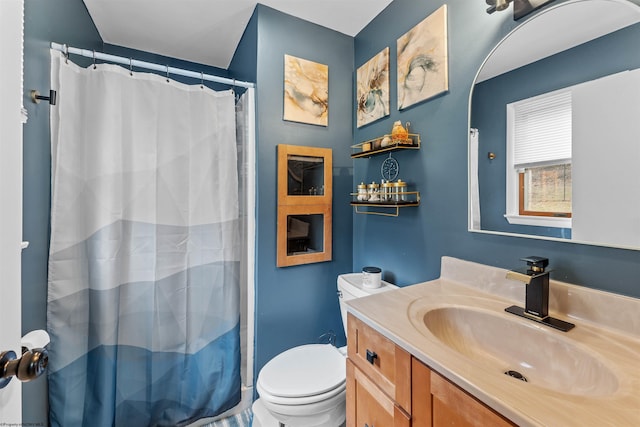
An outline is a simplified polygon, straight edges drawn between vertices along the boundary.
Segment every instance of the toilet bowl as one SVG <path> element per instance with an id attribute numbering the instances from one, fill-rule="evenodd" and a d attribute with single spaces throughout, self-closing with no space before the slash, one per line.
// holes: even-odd
<path id="1" fill-rule="evenodd" d="M 338 426 L 344 422 L 345 412 L 344 406 L 346 389 L 345 356 L 333 346 L 329 344 L 311 344 L 292 348 L 276 356 L 265 365 L 260 372 L 256 386 L 262 404 L 277 421 L 287 426 L 304 427 L 327 426 Z"/>
<path id="2" fill-rule="evenodd" d="M 283 425 L 287 427 L 339 427 L 345 425 L 346 411 L 346 347 L 337 348 L 330 344 L 308 344 L 289 349 L 271 359 L 260 371 L 255 387 L 260 397 L 253 404 L 253 427 L 279 427 Z M 352 273 L 338 276 L 338 294 L 340 298 L 340 306 L 346 333 L 346 308 L 343 302 L 347 300 L 390 290 L 398 287 L 384 282 L 380 288 L 367 289 L 362 286 L 362 273 Z"/>

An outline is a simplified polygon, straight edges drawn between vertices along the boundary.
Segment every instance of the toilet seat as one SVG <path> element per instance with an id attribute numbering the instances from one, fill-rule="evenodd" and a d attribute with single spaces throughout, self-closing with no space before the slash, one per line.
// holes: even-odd
<path id="1" fill-rule="evenodd" d="M 300 405 L 309 404 L 329 399 L 343 392 L 346 386 L 346 369 L 345 356 L 337 349 L 329 344 L 310 344 L 292 348 L 280 354 L 267 363 L 261 370 L 256 384 L 257 390 L 261 397 L 273 403 L 285 405 Z"/>
<path id="2" fill-rule="evenodd" d="M 346 381 L 333 390 L 323 393 L 311 396 L 297 397 L 284 397 L 272 395 L 267 392 L 258 384 L 257 386 L 257 390 L 261 398 L 275 404 L 287 406 L 291 406 L 308 405 L 320 402 L 328 402 L 334 397 L 345 391 L 346 387 Z"/>

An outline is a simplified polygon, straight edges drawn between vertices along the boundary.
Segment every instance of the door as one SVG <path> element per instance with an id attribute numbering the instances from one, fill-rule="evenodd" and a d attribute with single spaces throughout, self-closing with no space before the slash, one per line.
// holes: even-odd
<path id="1" fill-rule="evenodd" d="M 410 427 L 410 416 L 395 402 L 389 397 L 348 358 L 346 362 L 347 374 L 347 418 L 346 423 L 347 427 Z"/>
<path id="2" fill-rule="evenodd" d="M 20 354 L 21 318 L 21 266 L 22 202 L 22 92 L 22 38 L 23 0 L 0 0 L 0 58 L 2 62 L 0 69 L 0 352 L 12 350 Z M 21 386 L 19 381 L 13 379 L 7 386 L 0 390 L 0 425 L 20 425 L 22 420 L 21 395 Z"/>

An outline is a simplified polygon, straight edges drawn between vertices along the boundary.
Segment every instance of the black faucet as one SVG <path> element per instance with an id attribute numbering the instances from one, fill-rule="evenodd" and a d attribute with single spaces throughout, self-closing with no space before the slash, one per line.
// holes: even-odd
<path id="1" fill-rule="evenodd" d="M 525 271 L 512 270 L 508 271 L 506 278 L 520 281 L 526 284 L 526 288 L 525 307 L 513 306 L 506 308 L 505 311 L 526 318 L 533 320 L 560 330 L 566 332 L 576 325 L 548 316 L 549 290 L 549 271 L 545 270 L 549 264 L 548 258 L 533 256 L 520 259 L 528 264 Z"/>

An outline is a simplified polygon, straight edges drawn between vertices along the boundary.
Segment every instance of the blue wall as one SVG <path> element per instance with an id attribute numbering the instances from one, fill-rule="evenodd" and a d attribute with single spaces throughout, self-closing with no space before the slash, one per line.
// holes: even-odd
<path id="1" fill-rule="evenodd" d="M 352 136 L 352 108 L 353 38 L 259 5 L 257 11 L 257 66 L 257 182 L 257 200 L 258 218 L 257 225 L 255 365 L 257 373 L 266 362 L 281 351 L 297 345 L 317 342 L 320 335 L 330 330 L 337 332 L 339 345 L 345 342 L 336 293 L 336 279 L 339 274 L 352 271 L 352 216 L 349 202 L 352 180 L 352 163 L 349 155 Z M 333 261 L 281 268 L 276 267 L 277 190 L 276 186 L 277 144 L 284 144 L 333 148 Z M 283 79 L 285 54 L 329 65 L 329 123 L 327 127 L 283 121 Z M 247 42 L 247 48 L 253 48 L 251 43 Z"/>
<path id="2" fill-rule="evenodd" d="M 237 79 L 246 81 L 255 82 L 257 77 L 257 66 L 258 32 L 257 20 L 258 22 L 258 14 L 255 10 L 245 29 L 241 39 L 237 46 L 231 62 L 229 68 L 230 73 Z"/>
<path id="3" fill-rule="evenodd" d="M 482 229 L 525 233 L 559 237 L 571 237 L 570 230 L 554 228 L 510 225 L 504 217 L 507 193 L 495 189 L 506 189 L 506 104 L 602 77 L 619 72 L 640 67 L 640 55 L 628 55 L 624 53 L 634 48 L 640 39 L 640 23 L 608 35 L 502 75 L 477 84 L 474 89 L 471 123 L 471 127 L 480 129 L 480 147 L 479 152 L 483 154 L 479 159 L 480 203 L 482 210 Z M 483 155 L 488 152 L 495 152 L 500 160 L 492 161 Z"/>
<path id="4" fill-rule="evenodd" d="M 446 255 L 506 268 L 520 266 L 520 256 L 538 255 L 550 258 L 555 279 L 633 296 L 640 297 L 640 251 L 634 251 L 473 233 L 467 232 L 467 158 L 469 93 L 478 68 L 496 43 L 519 23 L 512 21 L 511 12 L 486 15 L 484 1 L 448 0 L 449 93 L 401 111 L 397 110 L 395 82 L 397 74 L 395 69 L 396 39 L 446 2 L 439 0 L 395 0 L 355 38 L 355 68 L 360 66 L 388 45 L 391 50 L 391 113 L 389 117 L 359 129 L 354 127 L 354 141 L 361 142 L 389 132 L 394 121 L 411 122 L 412 130 L 421 134 L 423 144 L 420 151 L 394 154 L 400 164 L 400 177 L 412 184 L 421 192 L 421 206 L 417 208 L 404 208 L 398 219 L 354 214 L 353 254 L 353 270 L 366 265 L 377 265 L 385 270 L 385 277 L 402 286 L 436 278 L 440 273 L 440 258 Z M 353 188 L 362 180 L 380 180 L 379 169 L 382 157 L 369 160 L 355 159 Z"/>

